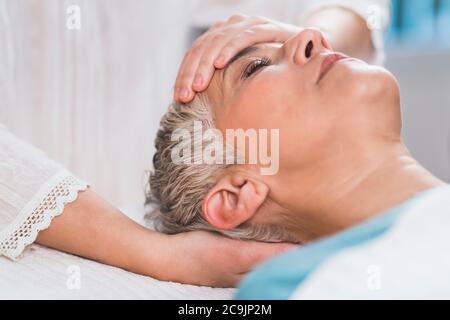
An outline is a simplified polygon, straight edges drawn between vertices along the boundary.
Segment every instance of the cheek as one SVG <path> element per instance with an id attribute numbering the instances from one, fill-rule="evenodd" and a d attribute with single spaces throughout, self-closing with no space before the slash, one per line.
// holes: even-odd
<path id="1" fill-rule="evenodd" d="M 277 67 L 269 70 L 265 70 L 246 83 L 232 103 L 230 109 L 230 113 L 228 117 L 228 122 L 230 125 L 244 128 L 274 128 L 279 129 L 293 126 L 289 123 L 298 123 L 299 117 L 305 110 L 302 110 L 309 93 L 307 89 L 293 72 L 281 67 Z"/>
<path id="2" fill-rule="evenodd" d="M 321 88 L 320 96 L 321 104 L 325 110 L 330 122 L 342 131 L 351 130 L 358 126 L 369 127 L 371 123 L 376 122 L 376 119 L 384 115 L 377 106 L 381 102 L 385 103 L 392 102 L 398 102 L 399 98 L 398 86 L 393 76 L 384 69 L 357 62 L 349 62 L 340 66 L 329 80 L 326 87 Z"/>
<path id="3" fill-rule="evenodd" d="M 227 129 L 279 129 L 279 152 L 280 168 L 288 169 L 292 166 L 297 165 L 301 157 L 306 162 L 312 154 L 311 149 L 319 143 L 324 127 L 320 111 L 318 89 L 313 85 L 304 81 L 303 76 L 298 70 L 268 70 L 258 75 L 243 87 L 237 98 L 229 105 L 227 114 L 215 124 L 223 131 Z"/>

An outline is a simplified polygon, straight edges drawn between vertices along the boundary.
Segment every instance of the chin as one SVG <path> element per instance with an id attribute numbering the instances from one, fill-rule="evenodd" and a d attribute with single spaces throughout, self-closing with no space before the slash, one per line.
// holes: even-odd
<path id="1" fill-rule="evenodd" d="M 399 100 L 399 86 L 397 81 L 393 74 L 383 67 L 371 65 L 359 60 L 354 59 L 344 63 L 348 64 L 345 66 L 347 70 L 346 79 L 342 81 L 345 85 L 345 94 L 352 98 L 353 101 L 360 101 L 365 102 L 382 100 L 387 99 Z"/>

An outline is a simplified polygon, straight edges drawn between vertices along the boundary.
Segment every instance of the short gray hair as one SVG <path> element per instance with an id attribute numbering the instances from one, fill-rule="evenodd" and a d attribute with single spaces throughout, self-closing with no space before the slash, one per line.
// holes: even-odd
<path id="1" fill-rule="evenodd" d="M 207 97 L 203 94 L 198 94 L 191 104 L 172 103 L 166 113 L 162 118 L 155 142 L 156 152 L 153 157 L 153 169 L 150 173 L 146 200 L 146 204 L 155 204 L 159 206 L 145 217 L 152 220 L 157 231 L 173 234 L 189 231 L 199 230 L 214 231 L 232 238 L 257 240 L 269 242 L 277 242 L 284 241 L 288 238 L 285 230 L 281 226 L 257 224 L 246 222 L 231 230 L 224 230 L 213 227 L 202 215 L 202 203 L 207 194 L 225 171 L 229 165 L 225 164 L 194 164 L 194 158 L 192 164 L 176 163 L 172 160 L 172 150 L 180 142 L 172 140 L 172 135 L 175 130 L 180 129 L 186 130 L 194 135 L 194 122 L 201 122 L 203 130 L 214 129 L 213 115 Z M 203 149 L 203 140 L 193 138 L 193 144 L 201 143 Z M 191 147 L 195 149 L 195 145 Z"/>

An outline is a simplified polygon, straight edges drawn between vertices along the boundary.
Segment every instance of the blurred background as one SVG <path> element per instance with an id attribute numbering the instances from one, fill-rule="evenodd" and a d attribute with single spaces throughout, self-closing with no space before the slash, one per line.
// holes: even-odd
<path id="1" fill-rule="evenodd" d="M 211 18 L 223 18 L 235 12 L 266 15 L 257 4 L 265 2 L 269 16 L 280 8 L 280 0 L 249 0 L 251 7 L 229 7 L 238 0 L 167 0 L 163 1 L 143 0 L 0 0 L 0 123 L 4 124 L 15 134 L 45 150 L 49 155 L 92 184 L 92 188 L 117 206 L 124 207 L 143 203 L 146 178 L 145 170 L 150 169 L 153 150 L 153 142 L 160 118 L 171 100 L 172 86 L 181 58 L 198 30 L 204 30 Z M 438 177 L 450 182 L 450 0 L 384 0 L 392 10 L 385 29 L 386 65 L 397 77 L 401 86 L 405 142 L 416 157 Z M 284 0 L 286 11 L 278 12 L 277 17 L 289 17 L 298 2 L 294 0 Z M 79 8 L 80 28 L 67 26 L 68 20 L 76 14 Z M 204 11 L 205 2 L 213 3 L 216 10 Z M 369 0 L 357 1 L 341 0 L 348 3 L 357 3 L 361 7 Z"/>
<path id="2" fill-rule="evenodd" d="M 403 134 L 406 143 L 415 157 L 440 178 L 450 182 L 450 0 L 392 0 L 391 22 L 385 39 L 387 56 L 386 67 L 395 74 L 400 84 L 404 127 Z"/>

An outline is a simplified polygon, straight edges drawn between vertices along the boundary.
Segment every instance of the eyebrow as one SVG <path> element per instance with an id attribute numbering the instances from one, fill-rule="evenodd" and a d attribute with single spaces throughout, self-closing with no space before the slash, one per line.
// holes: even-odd
<path id="1" fill-rule="evenodd" d="M 247 55 L 254 52 L 258 50 L 259 48 L 255 46 L 250 46 L 252 47 L 248 47 L 240 51 L 234 56 L 231 58 L 224 68 L 223 74 L 223 78 L 225 78 L 226 73 L 229 67 L 235 62 L 239 60 Z"/>

